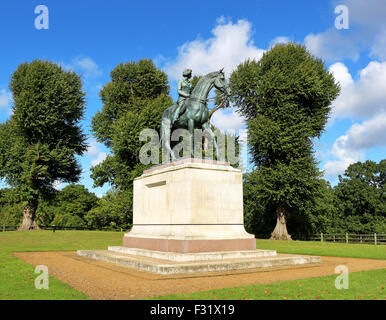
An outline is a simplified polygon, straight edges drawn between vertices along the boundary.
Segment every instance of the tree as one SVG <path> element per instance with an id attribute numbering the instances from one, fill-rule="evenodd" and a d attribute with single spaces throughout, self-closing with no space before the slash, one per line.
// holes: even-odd
<path id="1" fill-rule="evenodd" d="M 100 200 L 99 205 L 88 212 L 85 218 L 89 227 L 96 228 L 111 227 L 115 228 L 119 227 L 127 230 L 131 228 L 132 224 L 132 209 L 133 195 L 131 191 L 120 191 L 113 188 L 112 190 L 108 191 L 104 197 Z"/>
<path id="2" fill-rule="evenodd" d="M 95 114 L 92 120 L 92 130 L 98 141 L 104 143 L 107 147 L 111 147 L 113 136 L 115 131 L 114 126 L 117 120 L 129 111 L 137 114 L 141 112 L 143 107 L 151 100 L 161 97 L 166 97 L 169 93 L 169 89 L 167 75 L 156 68 L 151 60 L 145 59 L 136 62 L 122 63 L 115 67 L 110 74 L 112 80 L 102 88 L 99 95 L 103 104 L 103 108 Z"/>
<path id="3" fill-rule="evenodd" d="M 386 220 L 386 188 L 385 184 L 386 178 L 386 160 L 382 160 L 378 164 L 373 161 L 358 162 L 350 165 L 346 170 L 343 176 L 339 176 L 339 183 L 334 189 L 336 196 L 336 207 L 338 208 L 340 223 L 345 232 L 367 233 L 374 232 L 385 232 Z"/>
<path id="4" fill-rule="evenodd" d="M 54 198 L 44 201 L 40 201 L 36 215 L 41 222 L 45 225 L 55 224 L 56 226 L 73 227 L 78 227 L 85 226 L 86 224 L 85 216 L 89 211 L 98 206 L 100 200 L 97 196 L 82 185 L 77 185 L 71 184 L 61 190 L 57 191 Z"/>
<path id="5" fill-rule="evenodd" d="M 337 209 L 335 205 L 336 201 L 335 193 L 329 182 L 323 179 L 320 179 L 320 187 L 315 200 L 315 204 L 309 208 L 310 212 L 309 216 L 311 225 L 311 231 L 309 235 L 323 232 L 324 233 L 335 233 L 331 232 L 338 222 L 337 219 Z"/>
<path id="6" fill-rule="evenodd" d="M 244 222 L 245 228 L 248 233 L 254 234 L 260 238 L 266 238 L 271 233 L 266 230 L 271 230 L 274 228 L 276 220 L 270 207 L 260 198 L 261 192 L 260 187 L 261 185 L 258 180 L 259 178 L 256 174 L 256 170 L 248 173 L 244 174 L 243 179 L 243 195 L 244 217 Z"/>
<path id="7" fill-rule="evenodd" d="M 130 228 L 132 221 L 132 202 L 133 182 L 135 178 L 141 175 L 144 169 L 149 166 L 140 163 L 139 154 L 144 142 L 140 141 L 140 134 L 143 129 L 150 128 L 159 131 L 163 111 L 173 104 L 169 91 L 167 75 L 156 68 L 151 60 L 145 59 L 137 62 L 121 63 L 111 71 L 111 80 L 101 89 L 100 94 L 103 105 L 102 110 L 97 112 L 92 119 L 92 130 L 98 142 L 104 143 L 111 150 L 111 154 L 101 163 L 91 168 L 94 186 L 102 186 L 107 182 L 114 188 L 102 198 L 98 206 L 90 211 L 85 218 L 90 227 L 98 228 L 109 226 L 113 227 Z"/>
<path id="8" fill-rule="evenodd" d="M 85 103 L 84 94 L 80 77 L 72 71 L 66 71 L 56 64 L 46 61 L 36 60 L 30 63 L 21 64 L 13 74 L 9 86 L 13 96 L 13 114 L 9 120 L 0 125 L 0 177 L 16 190 L 23 202 L 23 212 L 24 218 L 20 230 L 37 229 L 35 214 L 40 199 L 48 197 L 54 193 L 53 183 L 57 181 L 69 183 L 77 182 L 81 173 L 81 169 L 75 157 L 77 155 L 81 156 L 86 149 L 85 137 L 78 122 L 83 118 Z"/>
<path id="9" fill-rule="evenodd" d="M 102 186 L 106 183 L 109 183 L 118 190 L 131 190 L 134 178 L 140 175 L 147 166 L 140 163 L 139 152 L 144 143 L 139 138 L 141 131 L 147 127 L 159 131 L 163 111 L 174 103 L 169 95 L 169 89 L 167 75 L 156 68 L 151 60 L 144 59 L 137 62 L 121 63 L 111 71 L 111 82 L 107 83 L 99 93 L 104 107 L 94 115 L 92 122 L 92 130 L 98 141 L 103 143 L 111 149 L 111 154 L 100 164 L 91 169 L 95 186 Z"/>
<path id="10" fill-rule="evenodd" d="M 22 220 L 23 215 L 22 214 L 22 207 L 19 199 L 17 194 L 10 188 L 0 189 L 0 227 L 6 225 L 13 226 L 17 226 Z"/>
<path id="11" fill-rule="evenodd" d="M 291 43 L 277 45 L 263 55 L 259 61 L 248 60 L 240 64 L 230 77 L 230 84 L 234 102 L 243 116 L 247 119 L 248 137 L 251 153 L 256 170 L 252 175 L 258 191 L 257 197 L 276 215 L 276 226 L 272 234 L 273 239 L 291 239 L 287 231 L 287 220 L 291 217 L 307 217 L 307 206 L 314 205 L 319 187 L 321 174 L 317 168 L 312 148 L 313 144 L 312 139 L 320 137 L 328 118 L 331 107 L 331 103 L 337 96 L 340 90 L 334 79 L 332 74 L 327 71 L 322 61 L 314 57 L 301 45 Z"/>

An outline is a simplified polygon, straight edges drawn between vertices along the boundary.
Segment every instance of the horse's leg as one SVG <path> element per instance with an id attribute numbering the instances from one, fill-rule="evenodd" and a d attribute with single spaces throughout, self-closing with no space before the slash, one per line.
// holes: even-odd
<path id="1" fill-rule="evenodd" d="M 188 119 L 188 127 L 190 135 L 190 148 L 191 157 L 194 158 L 194 120 L 192 119 Z"/>
<path id="2" fill-rule="evenodd" d="M 168 119 L 164 119 L 162 122 L 162 139 L 163 145 L 164 145 L 167 152 L 167 162 L 169 162 L 169 153 L 171 156 L 173 162 L 176 159 L 174 153 L 171 148 L 170 144 L 171 130 L 171 121 Z"/>
<path id="3" fill-rule="evenodd" d="M 209 122 L 205 122 L 202 126 L 203 129 L 208 132 L 211 137 L 213 140 L 213 144 L 216 154 L 216 156 L 217 160 L 221 160 L 219 158 L 218 146 L 217 145 L 215 133 L 212 130 L 210 126 Z"/>

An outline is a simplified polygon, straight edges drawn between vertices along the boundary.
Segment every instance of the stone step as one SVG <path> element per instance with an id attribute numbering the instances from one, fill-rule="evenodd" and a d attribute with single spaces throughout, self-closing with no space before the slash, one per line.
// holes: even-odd
<path id="1" fill-rule="evenodd" d="M 302 264 L 320 263 L 320 257 L 316 256 L 291 255 L 281 254 L 276 256 L 266 257 L 229 259 L 206 261 L 175 262 L 175 261 L 157 259 L 144 256 L 138 256 L 114 252 L 109 250 L 78 250 L 77 254 L 84 257 L 112 263 L 128 267 L 132 267 L 141 270 L 165 275 L 172 274 L 194 273 L 203 272 L 223 271 L 262 268 L 297 265 Z"/>
<path id="2" fill-rule="evenodd" d="M 276 250 L 256 250 L 234 251 L 213 252 L 193 253 L 185 253 L 165 252 L 142 249 L 135 248 L 131 248 L 120 246 L 111 246 L 107 249 L 113 252 L 131 255 L 136 256 L 143 256 L 157 259 L 174 261 L 176 262 L 199 261 L 208 261 L 217 260 L 234 259 L 251 258 L 276 256 Z"/>

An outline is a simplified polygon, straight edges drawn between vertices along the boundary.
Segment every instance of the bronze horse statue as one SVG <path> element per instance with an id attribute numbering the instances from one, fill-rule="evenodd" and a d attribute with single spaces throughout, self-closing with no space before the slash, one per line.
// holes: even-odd
<path id="1" fill-rule="evenodd" d="M 172 121 L 173 113 L 176 108 L 176 104 L 166 109 L 162 114 L 161 131 L 161 142 L 162 148 L 168 152 L 172 157 L 172 161 L 176 160 L 176 156 L 172 150 L 170 144 L 171 133 L 173 129 L 183 128 L 189 130 L 190 138 L 190 145 L 191 157 L 194 158 L 194 129 L 202 129 L 208 132 L 213 141 L 214 148 L 218 158 L 218 151 L 214 133 L 210 126 L 209 120 L 210 112 L 207 105 L 209 92 L 214 88 L 218 89 L 226 99 L 230 96 L 230 90 L 224 75 L 223 68 L 219 71 L 210 73 L 200 79 L 194 88 L 189 98 L 186 99 L 184 103 L 186 104 L 185 112 L 181 115 L 179 117 L 173 125 Z"/>

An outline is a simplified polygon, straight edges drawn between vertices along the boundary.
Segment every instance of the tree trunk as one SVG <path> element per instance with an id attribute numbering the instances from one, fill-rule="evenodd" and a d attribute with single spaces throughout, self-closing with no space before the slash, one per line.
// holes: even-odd
<path id="1" fill-rule="evenodd" d="M 29 203 L 25 206 L 23 208 L 23 214 L 24 216 L 22 224 L 19 228 L 18 230 L 20 231 L 29 230 L 38 230 L 40 229 L 35 220 L 35 213 L 38 205 L 38 201 L 34 200 Z"/>
<path id="2" fill-rule="evenodd" d="M 277 215 L 277 223 L 275 228 L 271 235 L 271 240 L 292 240 L 291 236 L 288 233 L 286 223 L 286 217 L 285 212 L 283 208 L 279 206 L 276 211 Z"/>

